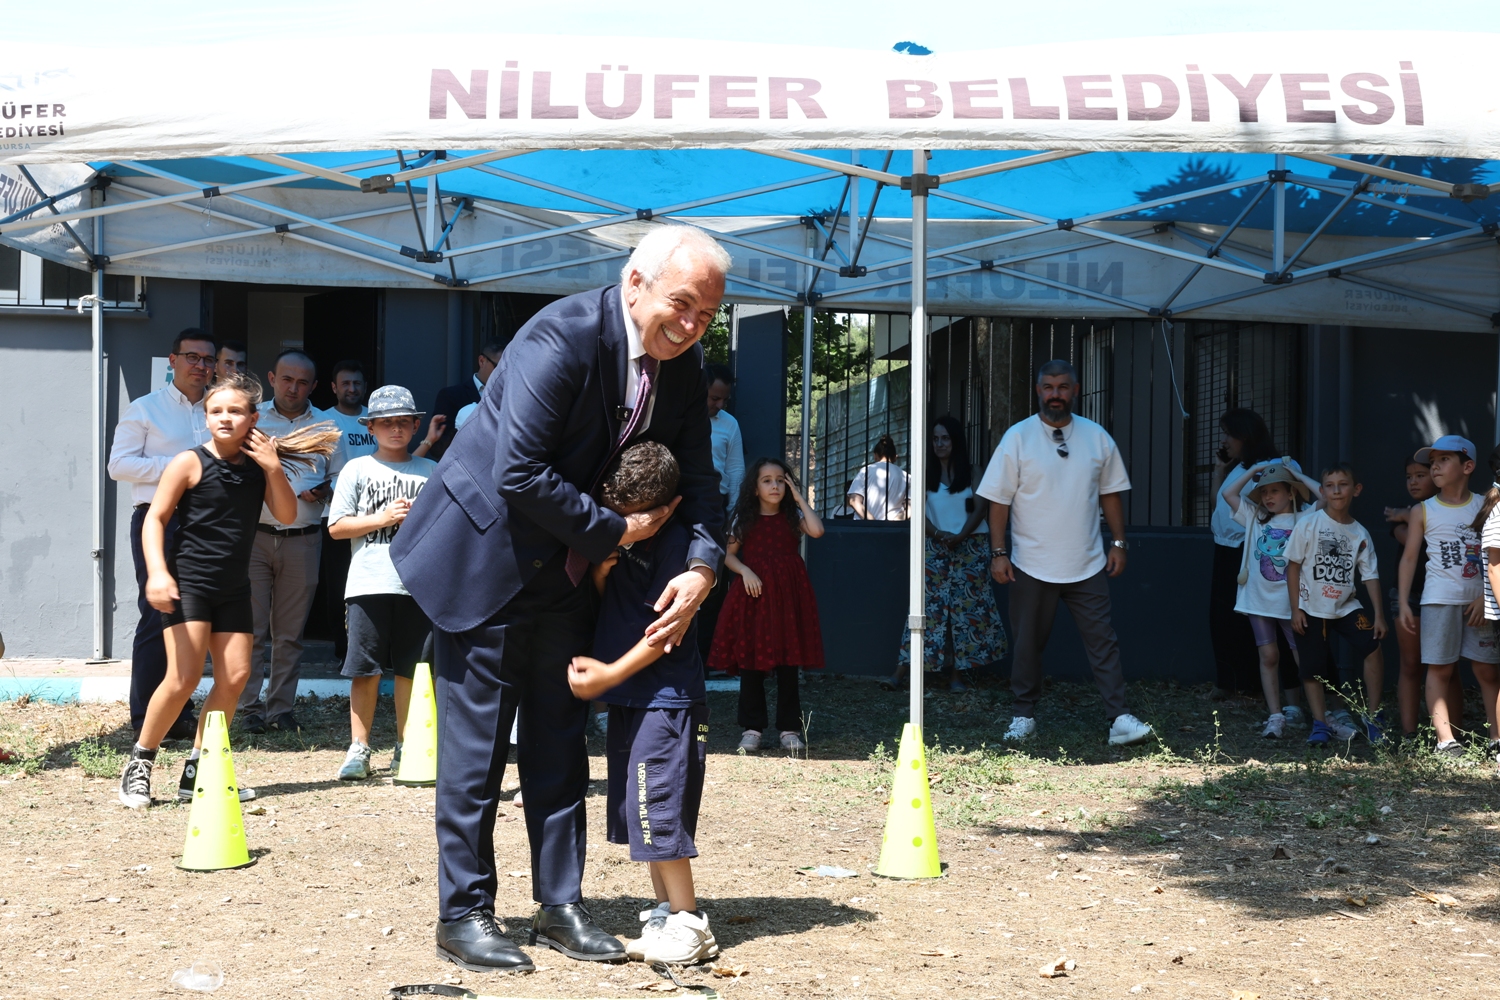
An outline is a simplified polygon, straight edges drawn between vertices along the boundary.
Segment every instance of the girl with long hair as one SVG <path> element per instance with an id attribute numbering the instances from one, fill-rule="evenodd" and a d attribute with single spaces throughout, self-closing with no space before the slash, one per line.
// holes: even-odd
<path id="1" fill-rule="evenodd" d="M 777 685 L 776 721 L 780 748 L 793 752 L 804 750 L 798 668 L 820 668 L 825 664 L 816 600 L 799 548 L 801 537 L 818 538 L 824 533 L 822 521 L 801 494 L 791 469 L 779 458 L 756 459 L 731 512 L 725 566 L 739 577 L 731 583 L 715 632 L 709 659 L 710 666 L 740 677 L 738 721 L 743 731 L 740 748 L 749 754 L 759 751 L 769 721 L 765 695 L 766 675 L 775 674 Z"/>
<path id="2" fill-rule="evenodd" d="M 151 698 L 143 725 L 120 780 L 119 802 L 134 809 L 151 805 L 151 775 L 158 748 L 202 677 L 206 653 L 213 653 L 214 682 L 202 708 L 198 732 L 178 789 L 179 798 L 192 799 L 203 724 L 209 712 L 221 711 L 229 722 L 249 674 L 253 626 L 249 574 L 251 548 L 263 503 L 283 524 L 296 520 L 297 502 L 282 463 L 310 462 L 312 456 L 332 454 L 342 434 L 331 424 L 313 425 L 281 438 L 271 438 L 256 428 L 262 386 L 252 375 L 232 374 L 211 385 L 203 396 L 210 442 L 174 457 L 165 470 L 143 525 L 142 540 L 148 572 L 146 596 L 151 606 L 162 612 L 168 665 L 166 676 Z M 179 524 L 169 549 L 164 543 L 166 526 L 175 514 Z M 254 791 L 241 788 L 241 799 L 252 798 Z"/>
<path id="3" fill-rule="evenodd" d="M 1007 636 L 997 608 L 989 570 L 988 501 L 976 495 L 963 425 L 950 414 L 934 420 L 928 440 L 924 558 L 924 614 L 926 618 L 923 664 L 925 670 L 947 673 L 950 690 L 957 692 L 968 688 L 960 677 L 972 669 L 1003 658 L 1008 650 Z M 898 670 L 888 686 L 894 687 L 903 682 L 910 664 L 910 627 L 903 631 Z"/>
<path id="4" fill-rule="evenodd" d="M 905 520 L 907 515 L 909 479 L 903 470 L 896 464 L 898 455 L 895 442 L 890 434 L 883 434 L 873 448 L 873 461 L 858 472 L 846 492 L 846 501 L 859 520 Z"/>

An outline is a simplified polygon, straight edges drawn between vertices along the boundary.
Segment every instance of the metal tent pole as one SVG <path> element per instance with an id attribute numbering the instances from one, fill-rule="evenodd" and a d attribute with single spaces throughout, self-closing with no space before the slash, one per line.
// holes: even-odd
<path id="1" fill-rule="evenodd" d="M 93 595 L 93 660 L 105 659 L 104 513 L 105 503 L 104 431 L 104 362 L 102 305 L 104 270 L 97 262 L 103 258 L 103 219 L 95 215 L 93 222 L 93 252 L 96 258 L 96 266 L 92 273 L 91 358 L 91 419 L 93 499 L 91 543 L 91 554 L 94 564 Z"/>
<path id="2" fill-rule="evenodd" d="M 927 320 L 925 298 L 927 275 L 927 189 L 926 150 L 918 149 L 912 151 L 911 202 L 912 246 L 910 358 L 910 422 L 909 539 L 910 710 L 910 721 L 920 734 L 923 725 L 924 603 L 924 566 L 926 455 Z"/>
<path id="3" fill-rule="evenodd" d="M 1277 178 L 1274 183 L 1273 202 L 1273 233 L 1272 272 L 1279 276 L 1284 266 L 1285 256 L 1285 193 L 1286 159 L 1284 154 L 1277 154 L 1275 158 L 1275 173 Z"/>
<path id="4" fill-rule="evenodd" d="M 806 269 L 803 316 L 802 371 L 800 426 L 800 476 L 804 495 L 810 496 L 810 434 L 812 397 L 812 374 L 814 347 L 814 312 L 812 301 L 816 272 L 810 264 Z M 816 232 L 809 228 L 807 232 L 808 244 L 806 251 L 809 261 L 814 257 Z M 803 553 L 806 549 L 804 535 Z"/>

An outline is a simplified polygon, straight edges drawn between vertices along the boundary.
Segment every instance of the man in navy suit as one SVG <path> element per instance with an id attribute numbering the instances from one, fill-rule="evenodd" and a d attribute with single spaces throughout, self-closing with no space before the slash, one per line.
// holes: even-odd
<path id="1" fill-rule="evenodd" d="M 530 971 L 532 963 L 494 920 L 496 873 L 493 833 L 510 729 L 519 707 L 518 758 L 537 904 L 530 939 L 578 960 L 623 961 L 624 945 L 596 925 L 581 901 L 588 763 L 584 733 L 587 704 L 572 697 L 565 673 L 572 657 L 589 651 L 596 612 L 585 580 L 589 564 L 604 561 L 619 546 L 652 536 L 672 512 L 692 531 L 687 564 L 664 592 L 648 636 L 670 648 L 680 641 L 712 585 L 723 556 L 722 507 L 712 458 L 700 340 L 721 301 L 730 258 L 703 230 L 665 225 L 646 236 L 622 271 L 621 284 L 567 297 L 547 306 L 520 330 L 487 383 L 477 410 L 451 446 L 391 545 L 392 559 L 405 585 L 434 623 L 440 748 L 435 812 L 439 854 L 438 956 L 474 971 Z M 625 517 L 604 507 L 593 496 L 604 467 L 620 447 L 638 440 L 657 440 L 675 453 L 682 471 L 679 497 L 672 505 Z"/>

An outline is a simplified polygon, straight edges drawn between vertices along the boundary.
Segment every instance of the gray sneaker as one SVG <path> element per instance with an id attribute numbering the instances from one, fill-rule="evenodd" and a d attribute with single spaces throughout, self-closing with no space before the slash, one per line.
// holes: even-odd
<path id="1" fill-rule="evenodd" d="M 761 732 L 753 730 L 745 730 L 738 745 L 738 750 L 744 753 L 749 754 L 757 753 L 760 749 L 761 745 Z"/>
<path id="2" fill-rule="evenodd" d="M 339 780 L 348 781 L 364 780 L 370 776 L 371 749 L 358 741 L 353 741 L 350 746 L 344 762 L 338 773 Z"/>
<path id="3" fill-rule="evenodd" d="M 806 750 L 806 745 L 798 733 L 791 731 L 782 731 L 780 734 L 780 745 L 781 749 L 793 752 L 801 752 Z"/>
<path id="4" fill-rule="evenodd" d="M 402 753 L 402 742 L 396 742 L 389 769 L 392 776 L 398 775 L 400 766 Z"/>

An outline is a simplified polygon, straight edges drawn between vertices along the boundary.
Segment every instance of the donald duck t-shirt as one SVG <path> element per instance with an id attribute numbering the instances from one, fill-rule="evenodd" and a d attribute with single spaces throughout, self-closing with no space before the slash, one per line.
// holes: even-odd
<path id="1" fill-rule="evenodd" d="M 1291 609 L 1286 579 L 1287 549 L 1293 530 L 1299 521 L 1313 514 L 1312 509 L 1275 515 L 1266 520 L 1267 509 L 1243 497 L 1234 518 L 1246 527 L 1245 582 L 1238 587 L 1235 612 L 1285 620 L 1291 619 Z"/>

